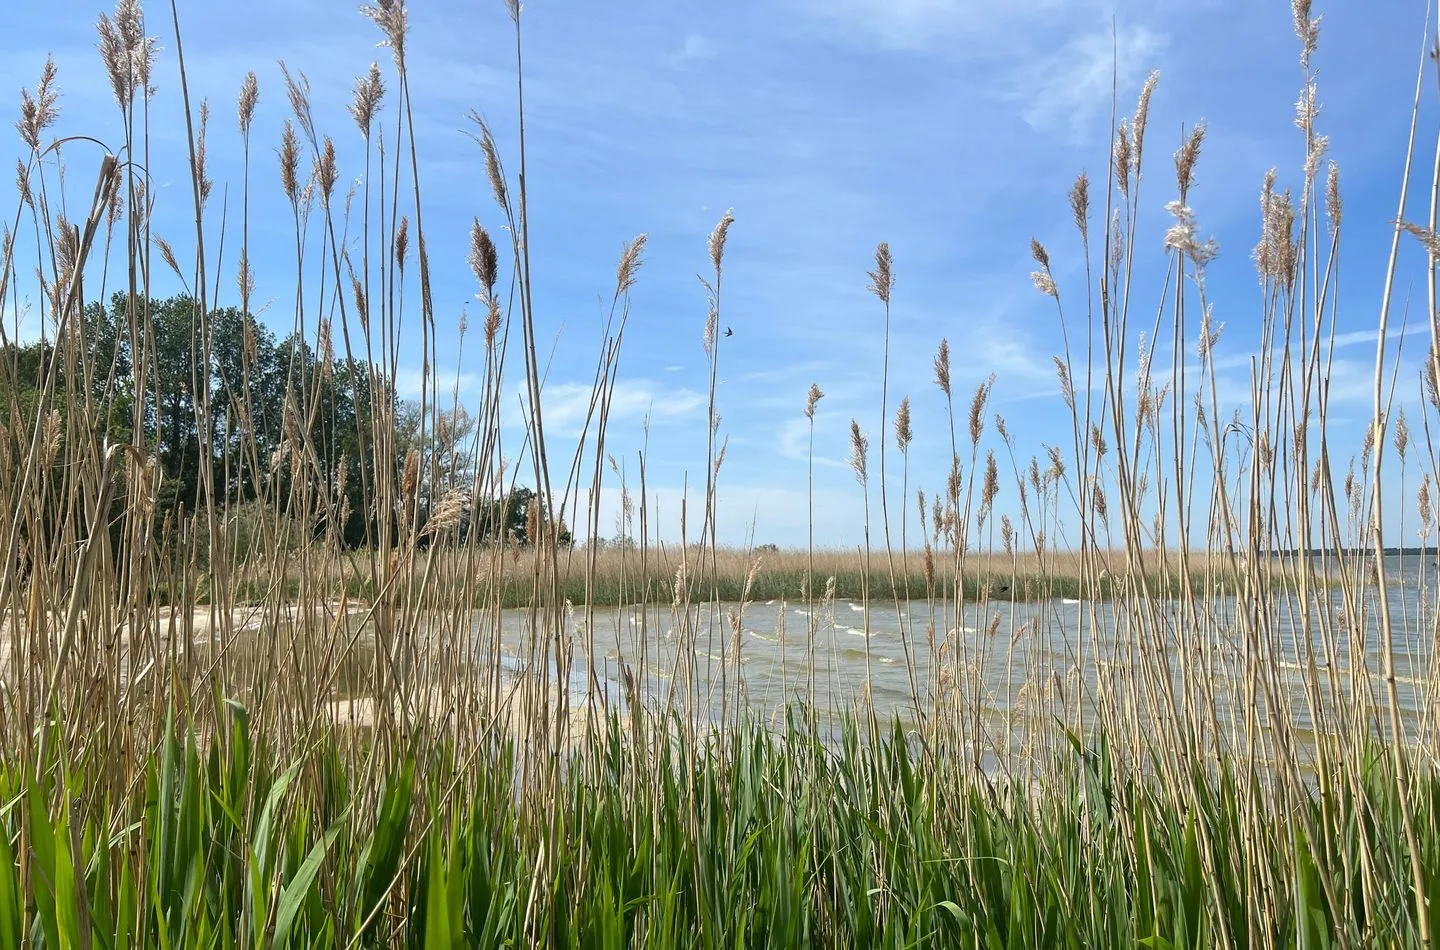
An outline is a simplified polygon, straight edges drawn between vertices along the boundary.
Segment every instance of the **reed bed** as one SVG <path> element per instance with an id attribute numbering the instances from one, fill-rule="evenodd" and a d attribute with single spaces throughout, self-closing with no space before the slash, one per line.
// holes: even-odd
<path id="1" fill-rule="evenodd" d="M 762 548 L 719 548 L 710 559 L 709 591 L 721 602 L 755 601 L 809 603 L 826 591 L 836 600 L 952 599 L 972 603 L 1077 599 L 1089 592 L 1109 600 L 1133 581 L 1128 575 L 1108 572 L 1100 585 L 1086 588 L 1079 554 L 1060 551 L 1040 558 L 1028 551 L 1009 555 L 981 552 L 966 558 L 959 572 L 946 577 L 925 574 L 923 551 L 911 552 L 909 570 L 897 569 L 893 591 L 865 571 L 863 554 L 857 551 Z M 680 564 L 698 563 L 702 551 L 695 545 L 684 551 L 656 542 L 642 561 L 637 548 L 603 547 L 593 559 L 582 549 L 558 551 L 559 596 L 571 604 L 615 607 L 648 603 L 669 603 Z M 1167 596 L 1238 591 L 1241 577 L 1229 563 L 1201 552 L 1187 552 L 1182 575 L 1180 552 L 1160 552 L 1142 568 L 1148 589 Z M 499 575 L 481 575 L 476 606 L 482 606 L 492 587 L 499 587 L 500 607 L 521 609 L 530 603 L 537 556 L 531 548 L 512 545 L 499 562 Z M 352 552 L 337 565 L 337 574 L 322 579 L 336 598 L 342 594 L 367 601 L 375 596 L 364 554 Z M 262 599 L 273 575 L 266 569 L 254 569 L 255 579 L 241 575 L 231 593 L 240 602 Z M 1278 587 L 1286 568 L 1279 558 L 1262 560 L 1262 582 Z M 1339 584 L 1336 575 L 1312 564 L 1310 582 L 1318 587 Z M 427 552 L 418 560 L 439 564 L 454 561 L 451 552 Z M 294 573 L 282 582 L 287 596 L 293 597 L 300 589 L 300 577 Z M 1124 565 L 1117 551 L 1096 555 L 1101 564 Z M 207 590 L 196 595 L 203 602 L 210 598 Z"/>
<path id="2" fill-rule="evenodd" d="M 524 126 L 499 142 L 477 110 L 470 127 L 493 205 L 476 209 L 467 255 L 480 306 L 459 355 L 482 383 L 471 405 L 441 388 L 428 201 L 410 94 L 409 14 L 402 0 L 364 6 L 391 58 L 360 73 L 348 117 L 317 116 L 304 74 L 286 67 L 274 89 L 249 76 L 230 120 L 190 93 L 179 3 L 147 22 L 138 0 L 122 0 L 98 22 L 102 65 L 123 121 L 121 143 L 61 134 L 59 78 L 49 64 L 22 98 L 16 203 L 1 238 L 0 380 L 0 855 L 0 947 L 514 946 L 1434 947 L 1440 922 L 1440 777 L 1436 773 L 1435 585 L 1428 557 L 1401 585 L 1383 558 L 1388 491 L 1414 492 L 1421 543 L 1434 545 L 1439 346 L 1416 394 L 1397 376 L 1390 303 L 1402 246 L 1426 253 L 1430 312 L 1437 312 L 1439 164 L 1426 202 L 1409 195 L 1428 63 L 1418 62 L 1413 128 L 1378 322 L 1373 411 L 1362 446 L 1332 444 L 1327 373 L 1334 351 L 1343 202 L 1315 117 L 1317 25 L 1307 0 L 1294 0 L 1305 160 L 1288 189 L 1276 172 L 1262 182 L 1254 319 L 1263 336 L 1239 410 L 1218 392 L 1219 333 L 1203 278 L 1215 255 L 1188 205 L 1204 127 L 1175 152 L 1164 257 L 1137 256 L 1154 75 L 1114 131 L 1103 182 L 1080 175 L 1069 194 L 1082 286 L 1057 279 L 1050 249 L 1033 242 L 1035 289 L 1054 304 L 1064 343 L 1054 362 L 1073 442 L 1028 454 L 990 407 L 995 380 L 961 380 L 938 339 L 932 397 L 945 407 L 945 467 L 921 471 L 907 396 L 892 388 L 889 320 L 905 303 L 886 243 L 864 274 L 885 337 L 875 418 L 851 423 L 851 467 L 867 503 L 857 551 L 727 551 L 717 538 L 726 471 L 720 400 L 728 213 L 696 254 L 705 274 L 696 325 L 704 330 L 709 426 L 703 478 L 674 542 L 652 530 L 643 452 L 637 478 L 615 466 L 608 423 L 646 237 L 623 248 L 580 438 L 547 437 L 544 339 L 551 329 L 534 301 Z M 185 118 L 189 234 L 158 234 L 153 181 L 151 119 L 165 108 Z M 757 706 L 750 619 L 772 599 L 802 606 L 797 663 L 779 668 L 779 707 Z M 252 196 L 277 185 L 295 238 L 292 268 L 261 274 L 250 264 Z M 617 690 L 600 689 L 597 610 L 635 619 L 616 636 Z M 427 370 L 417 405 L 396 398 L 403 340 L 418 340 Z M 846 666 L 817 618 L 840 600 L 856 602 Z M 600 497 L 618 487 L 630 544 L 602 550 Z M 207 156 L 235 147 L 245 170 L 221 209 Z M 256 301 L 294 286 L 293 313 L 255 320 Z M 522 5 L 507 0 L 524 117 Z M 255 138 L 257 109 L 287 112 L 279 143 Z M 332 136 L 359 130 L 364 152 L 342 170 Z M 41 340 L 19 337 L 21 299 L 33 295 Z M 823 379 L 795 399 L 813 427 Z M 914 503 L 928 527 L 916 538 L 898 514 Z M 507 423 L 519 387 L 523 436 Z"/>

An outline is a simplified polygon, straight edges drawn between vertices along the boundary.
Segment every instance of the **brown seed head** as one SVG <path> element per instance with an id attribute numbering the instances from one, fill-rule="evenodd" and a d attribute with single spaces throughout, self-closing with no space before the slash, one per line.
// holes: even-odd
<path id="1" fill-rule="evenodd" d="M 678 606 L 684 602 L 686 594 L 686 562 L 682 561 L 677 566 L 673 584 L 673 605 Z"/>
<path id="2" fill-rule="evenodd" d="M 1082 241 L 1088 241 L 1089 184 L 1087 175 L 1083 171 L 1077 178 L 1069 194 L 1073 220 L 1082 237 Z"/>
<path id="3" fill-rule="evenodd" d="M 349 110 L 364 138 L 369 139 L 374 120 L 381 107 L 385 92 L 385 88 L 377 63 L 372 63 L 366 76 L 358 78 L 355 83 L 352 103 Z"/>
<path id="4" fill-rule="evenodd" d="M 448 534 L 460 526 L 468 516 L 472 507 L 471 493 L 462 489 L 456 488 L 450 490 L 441 498 L 424 529 L 427 534 L 436 535 Z"/>
<path id="5" fill-rule="evenodd" d="M 472 221 L 470 250 L 468 261 L 469 265 L 482 290 L 484 300 L 488 300 L 493 293 L 498 277 L 498 251 L 486 230 L 477 217 Z"/>
<path id="6" fill-rule="evenodd" d="M 203 100 L 200 107 L 200 120 L 197 138 L 194 174 L 197 182 L 202 209 L 207 204 L 214 184 L 207 174 L 208 162 L 208 150 L 207 146 L 210 111 L 208 100 Z"/>
<path id="7" fill-rule="evenodd" d="M 981 496 L 982 509 L 988 510 L 992 507 L 994 500 L 998 494 L 998 467 L 995 456 L 994 450 L 987 451 L 986 469 Z"/>
<path id="8" fill-rule="evenodd" d="M 1074 408 L 1074 391 L 1066 365 L 1059 356 L 1052 356 L 1060 383 L 1062 399 L 1069 408 Z"/>
<path id="9" fill-rule="evenodd" d="M 1109 279 L 1111 287 L 1118 285 L 1121 266 L 1124 260 L 1127 243 L 1126 233 L 1123 227 L 1120 210 L 1116 208 L 1112 213 L 1109 225 L 1108 240 L 1110 247 L 1110 255 L 1107 264 L 1109 271 Z"/>
<path id="10" fill-rule="evenodd" d="M 493 347 L 497 335 L 502 323 L 502 317 L 497 300 L 493 296 L 488 303 L 487 313 L 484 330 L 487 347 Z"/>
<path id="11" fill-rule="evenodd" d="M 708 283 L 702 281 L 707 290 L 708 298 L 708 311 L 702 339 L 704 352 L 709 356 L 713 354 L 718 341 L 719 325 L 719 314 L 718 303 L 713 290 Z"/>
<path id="12" fill-rule="evenodd" d="M 1206 132 L 1206 125 L 1202 122 L 1195 125 L 1191 130 L 1184 143 L 1174 156 L 1177 184 L 1182 205 L 1194 180 L 1194 171 Z"/>
<path id="13" fill-rule="evenodd" d="M 343 505 L 349 476 L 349 454 L 342 454 L 334 476 L 334 486 L 336 496 Z"/>
<path id="14" fill-rule="evenodd" d="M 503 172 L 503 168 L 495 141 L 487 122 L 478 112 L 472 111 L 469 117 L 479 130 L 479 135 L 471 133 L 471 138 L 480 145 L 485 159 L 487 176 L 493 196 L 502 209 L 509 211 L 508 193 Z"/>
<path id="15" fill-rule="evenodd" d="M 334 352 L 330 319 L 322 319 L 317 330 L 317 343 L 316 348 L 319 359 L 322 379 L 329 380 L 333 374 Z"/>
<path id="16" fill-rule="evenodd" d="M 638 270 L 643 264 L 643 254 L 647 241 L 647 235 L 642 233 L 625 245 L 617 269 L 617 280 L 615 297 L 617 301 L 634 286 Z"/>
<path id="17" fill-rule="evenodd" d="M 1400 226 L 1402 230 L 1414 237 L 1423 245 L 1433 260 L 1440 259 L 1440 234 L 1430 228 L 1417 225 L 1410 222 L 1401 222 Z"/>
<path id="18" fill-rule="evenodd" d="M 13 257 L 14 236 L 7 225 L 0 223 L 0 306 L 6 300 L 8 289 L 8 283 Z"/>
<path id="19" fill-rule="evenodd" d="M 867 289 L 885 303 L 889 303 L 893 284 L 892 267 L 893 262 L 890 249 L 887 242 L 882 242 L 876 247 L 875 258 L 875 269 L 869 272 L 870 282 Z"/>
<path id="20" fill-rule="evenodd" d="M 159 250 L 165 263 L 180 277 L 184 276 L 172 247 L 159 233 L 152 233 L 152 240 Z"/>
<path id="21" fill-rule="evenodd" d="M 336 162 L 336 155 L 333 141 L 327 136 L 324 141 L 323 147 L 316 162 L 315 176 L 317 184 L 320 190 L 322 205 L 328 207 L 332 197 L 338 174 Z"/>
<path id="22" fill-rule="evenodd" d="M 299 146 L 293 123 L 287 118 L 285 122 L 281 147 L 279 151 L 282 187 L 293 208 L 299 207 L 300 188 L 298 176 Z"/>
<path id="23" fill-rule="evenodd" d="M 896 415 L 895 424 L 896 443 L 899 450 L 903 453 L 908 452 L 908 447 L 912 439 L 910 401 L 907 395 L 902 400 Z"/>
<path id="24" fill-rule="evenodd" d="M 285 63 L 281 60 L 280 65 L 287 90 L 288 100 L 295 118 L 306 137 L 313 145 L 316 141 L 311 104 L 311 84 L 303 72 L 299 73 L 298 78 L 292 76 Z"/>
<path id="25" fill-rule="evenodd" d="M 248 309 L 248 302 L 254 290 L 255 280 L 246 250 L 242 248 L 237 273 L 237 286 L 242 302 L 243 309 Z"/>
<path id="26" fill-rule="evenodd" d="M 408 216 L 401 216 L 394 240 L 394 258 L 399 269 L 403 273 L 408 256 L 409 242 L 409 221 Z"/>
<path id="27" fill-rule="evenodd" d="M 1148 75 L 1140 93 L 1131 125 L 1133 130 L 1134 158 L 1134 168 L 1138 171 L 1143 159 L 1143 148 L 1151 99 L 1158 82 L 1159 72 L 1152 70 Z"/>
<path id="28" fill-rule="evenodd" d="M 1047 479 L 1056 482 L 1063 478 L 1066 468 L 1061 450 L 1055 446 L 1049 446 L 1046 450 L 1051 463 L 1046 473 Z"/>
<path id="29" fill-rule="evenodd" d="M 942 339 L 934 361 L 935 377 L 936 384 L 949 399 L 951 396 L 950 352 L 948 339 Z"/>
<path id="30" fill-rule="evenodd" d="M 78 259 L 80 244 L 78 229 L 71 225 L 65 215 L 62 213 L 57 216 L 55 249 L 56 255 L 57 283 L 68 284 Z"/>
<path id="31" fill-rule="evenodd" d="M 403 495 L 407 498 L 412 498 L 418 485 L 420 461 L 419 450 L 411 448 L 407 454 L 403 469 L 401 486 Z"/>
<path id="32" fill-rule="evenodd" d="M 35 208 L 35 196 L 30 189 L 30 170 L 24 166 L 23 161 L 17 160 L 14 164 L 14 188 L 20 195 L 20 203 Z"/>
<path id="33" fill-rule="evenodd" d="M 1192 209 L 1177 200 L 1169 203 L 1166 208 L 1174 217 L 1174 222 L 1166 234 L 1163 244 L 1167 250 L 1173 250 L 1188 257 L 1196 268 L 1196 280 L 1203 280 L 1203 270 L 1219 253 L 1218 243 L 1213 238 L 1199 239 L 1198 228 Z"/>
<path id="34" fill-rule="evenodd" d="M 1332 161 L 1328 169 L 1326 193 L 1326 208 L 1333 234 L 1338 229 L 1341 222 L 1343 210 L 1343 204 L 1340 191 L 1338 166 Z"/>
<path id="35" fill-rule="evenodd" d="M 137 93 L 149 97 L 153 92 L 149 83 L 156 46 L 156 39 L 145 35 L 144 22 L 139 0 L 118 0 L 113 19 L 102 13 L 97 24 L 97 31 L 100 38 L 98 47 L 111 82 L 112 92 L 122 109 L 130 108 Z"/>
<path id="36" fill-rule="evenodd" d="M 351 278 L 351 287 L 354 304 L 360 323 L 363 332 L 368 333 L 369 318 L 368 309 L 368 302 L 360 279 L 352 273 Z"/>
<path id="37" fill-rule="evenodd" d="M 852 419 L 851 430 L 851 454 L 850 465 L 858 481 L 863 485 L 868 484 L 868 439 L 862 432 L 857 421 Z"/>
<path id="38" fill-rule="evenodd" d="M 1091 444 L 1095 452 L 1098 459 L 1103 459 L 1108 451 L 1108 447 L 1102 428 L 1097 424 L 1092 424 L 1091 429 Z"/>
<path id="39" fill-rule="evenodd" d="M 1129 197 L 1130 177 L 1132 158 L 1129 127 L 1127 121 L 1122 121 L 1117 131 L 1114 147 L 1113 160 L 1113 173 L 1118 187 L 1123 197 Z"/>
<path id="40" fill-rule="evenodd" d="M 978 387 L 971 405 L 969 420 L 969 430 L 972 446 L 977 446 L 983 432 L 985 407 L 995 380 L 994 374 Z"/>
<path id="41" fill-rule="evenodd" d="M 57 71 L 52 57 L 48 57 L 34 98 L 28 89 L 22 89 L 21 117 L 15 125 L 22 139 L 33 152 L 40 150 L 42 133 L 57 120 L 59 114 L 58 105 L 59 92 L 55 85 Z"/>
<path id="42" fill-rule="evenodd" d="M 1197 346 L 1197 355 L 1203 361 L 1208 360 L 1219 341 L 1225 325 L 1213 323 L 1211 306 L 1207 306 L 1202 317 L 1202 323 Z"/>
<path id="43" fill-rule="evenodd" d="M 1318 100 L 1318 84 L 1311 79 L 1305 85 L 1300 96 L 1297 100 L 1295 108 L 1296 115 L 1295 124 L 1297 128 L 1307 133 L 1313 133 L 1316 121 L 1320 111 Z"/>
<path id="44" fill-rule="evenodd" d="M 1050 261 L 1048 253 L 1044 247 L 1036 238 L 1032 237 L 1030 241 L 1030 248 L 1032 257 L 1041 268 L 1047 271 L 1050 269 Z"/>
<path id="45" fill-rule="evenodd" d="M 1262 195 L 1262 236 L 1252 255 L 1262 282 L 1273 282 L 1287 291 L 1293 285 L 1297 256 L 1294 240 L 1295 210 L 1288 190 L 1277 195 L 1274 190 L 1274 170 L 1266 175 Z"/>
<path id="46" fill-rule="evenodd" d="M 1301 43 L 1301 55 L 1300 59 L 1302 66 L 1308 69 L 1311 57 L 1317 48 L 1320 18 L 1311 18 L 1311 0 L 1292 0 L 1292 12 L 1294 20 L 1295 32 Z"/>
<path id="47" fill-rule="evenodd" d="M 729 230 L 735 219 L 733 211 L 729 209 L 711 233 L 708 240 L 708 248 L 713 267 L 718 278 L 721 272 L 724 252 Z"/>
<path id="48" fill-rule="evenodd" d="M 807 395 L 807 400 L 805 410 L 805 414 L 808 420 L 813 420 L 818 402 L 823 398 L 824 394 L 817 384 L 812 383 Z"/>
<path id="49" fill-rule="evenodd" d="M 254 71 L 248 73 L 242 84 L 242 88 L 237 103 L 237 116 L 239 129 L 242 135 L 248 137 L 258 101 L 258 80 Z"/>
<path id="50" fill-rule="evenodd" d="M 43 425 L 43 449 L 46 467 L 50 467 L 58 455 L 61 444 L 61 431 L 60 418 L 58 410 L 51 410 L 45 417 Z"/>
<path id="51" fill-rule="evenodd" d="M 117 178 L 111 182 L 108 199 L 107 219 L 107 227 L 113 229 L 123 216 L 125 207 L 124 192 L 121 181 Z"/>
<path id="52" fill-rule="evenodd" d="M 408 17 L 405 0 L 377 0 L 372 4 L 365 4 L 360 9 L 362 14 L 371 20 L 384 33 L 384 39 L 377 45 L 391 49 L 398 69 L 403 73 L 405 66 L 406 38 L 408 33 Z"/>

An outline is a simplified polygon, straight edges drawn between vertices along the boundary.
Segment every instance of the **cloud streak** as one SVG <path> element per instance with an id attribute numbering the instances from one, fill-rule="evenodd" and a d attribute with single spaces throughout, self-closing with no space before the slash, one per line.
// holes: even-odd
<path id="1" fill-rule="evenodd" d="M 666 386 L 649 379 L 617 380 L 609 406 L 608 422 L 611 427 L 622 426 L 648 420 L 655 425 L 673 425 L 702 419 L 708 400 L 703 394 L 687 388 Z M 547 384 L 540 397 L 547 429 L 563 436 L 578 435 L 591 408 L 592 388 L 589 383 L 566 382 Z"/>

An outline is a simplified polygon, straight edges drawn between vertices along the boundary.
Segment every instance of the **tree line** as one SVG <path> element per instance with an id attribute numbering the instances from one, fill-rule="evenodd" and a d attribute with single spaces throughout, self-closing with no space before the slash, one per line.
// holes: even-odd
<path id="1" fill-rule="evenodd" d="M 297 330 L 281 338 L 253 315 L 230 306 L 203 313 L 190 296 L 131 301 L 119 292 L 106 303 L 92 302 L 82 311 L 77 330 L 85 358 L 68 355 L 51 338 L 0 344 L 0 416 L 14 451 L 23 455 L 38 419 L 64 439 L 87 438 L 140 446 L 159 468 L 156 521 L 174 523 L 206 508 L 211 492 L 216 506 L 237 510 L 264 499 L 315 537 L 330 535 L 353 547 L 378 543 L 380 518 L 389 518 L 396 529 L 406 514 L 376 504 L 377 458 L 390 467 L 392 485 L 402 483 L 407 456 L 418 455 L 424 475 L 412 488 L 417 524 L 422 527 L 446 493 L 471 491 L 475 485 L 474 420 L 460 405 L 439 414 L 422 439 L 422 407 L 397 397 L 393 382 L 366 360 L 335 355 L 318 332 L 321 353 Z M 540 511 L 534 490 L 518 485 L 497 498 L 469 498 L 457 528 L 461 537 L 526 544 Z M 327 486 L 330 503 L 316 505 L 292 484 L 300 476 Z M 383 452 L 371 445 L 378 430 L 394 434 Z"/>

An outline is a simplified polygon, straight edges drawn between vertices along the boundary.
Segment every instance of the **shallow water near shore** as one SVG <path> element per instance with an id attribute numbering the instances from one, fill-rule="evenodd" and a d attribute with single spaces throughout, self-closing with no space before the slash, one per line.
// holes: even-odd
<path id="1" fill-rule="evenodd" d="M 509 610 L 499 613 L 500 664 L 510 672 L 535 671 L 566 685 L 572 705 L 598 704 L 608 711 L 624 711 L 632 696 L 650 708 L 666 708 L 717 721 L 743 707 L 760 720 L 777 721 L 787 704 L 811 700 L 823 722 L 872 705 L 878 719 L 911 725 L 937 712 L 957 714 L 993 736 L 1044 720 L 1095 722 L 1101 694 L 1119 702 L 1143 689 L 1146 676 L 1165 685 L 1177 714 L 1197 703 L 1239 732 L 1252 720 L 1264 726 L 1276 707 L 1286 709 L 1301 740 L 1322 724 L 1344 716 L 1362 691 L 1369 690 L 1381 710 L 1388 706 L 1378 589 L 1370 585 L 1361 595 L 1359 630 L 1345 622 L 1344 594 L 1335 586 L 1312 594 L 1308 616 L 1294 596 L 1275 596 L 1248 603 L 1221 592 L 1209 598 L 1152 600 L 1140 611 L 1123 601 L 1082 602 L 1069 599 L 955 605 L 922 600 L 862 602 L 847 600 L 812 605 L 781 601 L 697 605 L 686 611 L 668 606 L 570 609 L 565 619 L 570 668 L 556 677 L 553 642 L 529 649 L 527 611 Z M 1412 740 L 1433 728 L 1436 571 L 1413 556 L 1386 558 L 1387 596 L 1395 667 L 1395 690 L 1406 731 Z M 496 635 L 494 614 L 477 614 L 475 640 L 483 653 Z"/>

